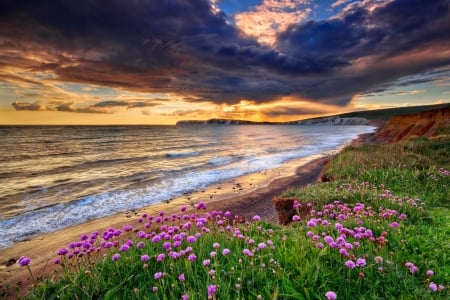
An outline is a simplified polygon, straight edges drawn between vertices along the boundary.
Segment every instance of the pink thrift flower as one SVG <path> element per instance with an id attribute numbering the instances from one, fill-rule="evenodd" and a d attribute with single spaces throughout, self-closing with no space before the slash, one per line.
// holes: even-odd
<path id="1" fill-rule="evenodd" d="M 397 228 L 399 225 L 400 224 L 396 222 L 392 222 L 390 225 L 390 227 L 395 228 Z"/>
<path id="2" fill-rule="evenodd" d="M 434 275 L 434 274 L 433 270 L 428 270 L 426 273 L 427 276 L 430 277 Z"/>
<path id="3" fill-rule="evenodd" d="M 252 221 L 256 222 L 259 221 L 260 221 L 260 217 L 257 215 L 256 215 L 252 217 Z"/>
<path id="4" fill-rule="evenodd" d="M 213 244 L 213 248 L 216 249 L 218 249 L 220 246 L 220 244 L 216 242 L 216 243 Z"/>
<path id="5" fill-rule="evenodd" d="M 430 290 L 434 292 L 436 292 L 438 289 L 438 285 L 437 287 L 436 283 L 432 282 L 430 282 L 429 287 Z"/>
<path id="6" fill-rule="evenodd" d="M 150 257 L 147 255 L 142 255 L 141 257 L 141 261 L 144 262 L 145 262 L 149 261 Z"/>
<path id="7" fill-rule="evenodd" d="M 120 254 L 116 253 L 118 254 L 114 254 L 111 259 L 113 260 L 111 261 L 116 261 L 120 259 L 121 255 L 120 257 Z"/>
<path id="8" fill-rule="evenodd" d="M 345 266 L 350 269 L 354 269 L 356 266 L 356 265 L 353 261 L 349 260 L 345 262 Z"/>
<path id="9" fill-rule="evenodd" d="M 203 265 L 205 266 L 209 266 L 210 264 L 210 260 L 208 259 L 204 260 L 203 261 Z"/>
<path id="10" fill-rule="evenodd" d="M 188 260 L 192 262 L 196 260 L 196 258 L 197 258 L 195 254 L 192 254 L 188 256 Z"/>
<path id="11" fill-rule="evenodd" d="M 295 214 L 292 218 L 292 219 L 293 222 L 297 222 L 301 220 L 300 216 L 296 215 Z"/>
<path id="12" fill-rule="evenodd" d="M 181 296 L 181 300 L 189 300 L 189 295 L 187 294 L 185 294 Z"/>
<path id="13" fill-rule="evenodd" d="M 222 252 L 222 254 L 226 256 L 226 255 L 230 254 L 231 251 L 227 248 L 225 248 Z"/>
<path id="14" fill-rule="evenodd" d="M 215 294 L 217 290 L 217 286 L 215 285 L 209 285 L 207 291 L 208 289 L 208 296 L 211 296 Z"/>
<path id="15" fill-rule="evenodd" d="M 242 253 L 247 256 L 252 257 L 253 255 L 253 254 L 250 250 L 246 248 L 246 249 L 243 250 Z"/>
<path id="16" fill-rule="evenodd" d="M 360 267 L 364 267 L 366 264 L 366 260 L 362 258 L 358 258 L 356 262 L 356 266 Z"/>
<path id="17" fill-rule="evenodd" d="M 156 257 L 156 261 L 159 262 L 163 261 L 165 258 L 165 254 L 162 253 L 160 254 Z"/>
<path id="18" fill-rule="evenodd" d="M 161 272 L 156 272 L 154 275 L 154 279 L 157 280 L 158 280 L 164 277 L 165 275 L 165 273 Z"/>
<path id="19" fill-rule="evenodd" d="M 258 244 L 258 248 L 261 249 L 265 249 L 266 248 L 266 244 L 262 242 Z"/>
<path id="20" fill-rule="evenodd" d="M 21 256 L 18 261 L 18 264 L 22 267 L 29 265 L 31 261 L 30 258 L 29 258 L 25 256 Z"/>
<path id="21" fill-rule="evenodd" d="M 184 282 L 185 280 L 185 276 L 183 273 L 178 276 L 178 280 L 181 282 Z"/>
<path id="22" fill-rule="evenodd" d="M 337 299 L 337 295 L 336 293 L 332 291 L 329 291 L 325 293 L 325 298 L 326 296 L 327 300 L 333 300 Z"/>

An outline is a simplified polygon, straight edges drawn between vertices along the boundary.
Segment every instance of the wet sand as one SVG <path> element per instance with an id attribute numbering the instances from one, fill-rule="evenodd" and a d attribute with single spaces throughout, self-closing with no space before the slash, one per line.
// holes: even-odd
<path id="1" fill-rule="evenodd" d="M 216 210 L 227 211 L 245 218 L 250 218 L 255 215 L 259 215 L 262 219 L 267 221 L 278 222 L 278 217 L 272 202 L 273 197 L 279 195 L 286 189 L 316 183 L 319 178 L 326 162 L 330 159 L 331 155 L 325 155 L 312 160 L 297 160 L 282 168 L 266 171 L 237 178 L 224 183 L 213 185 L 197 192 L 184 195 L 179 198 L 141 209 L 94 220 L 52 233 L 40 235 L 29 240 L 17 243 L 11 247 L 0 250 L 0 297 L 4 297 L 3 293 L 7 287 L 10 293 L 7 299 L 16 299 L 15 288 L 19 287 L 20 294 L 24 295 L 28 289 L 33 283 L 26 268 L 20 268 L 15 261 L 21 256 L 27 256 L 31 258 L 31 267 L 35 278 L 50 276 L 55 269 L 53 261 L 59 248 L 67 246 L 70 242 L 78 240 L 83 233 L 90 233 L 96 230 L 101 232 L 110 227 L 121 228 L 126 224 L 134 225 L 137 221 L 135 216 L 144 212 L 155 215 L 162 211 L 168 214 L 177 213 L 183 204 L 193 208 L 195 204 L 201 201 L 205 202 L 208 211 Z"/>

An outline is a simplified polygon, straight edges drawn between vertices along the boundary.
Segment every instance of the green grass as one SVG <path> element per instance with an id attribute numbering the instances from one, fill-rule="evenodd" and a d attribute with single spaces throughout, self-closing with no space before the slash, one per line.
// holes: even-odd
<path id="1" fill-rule="evenodd" d="M 227 213 L 193 210 L 170 216 L 141 216 L 133 225 L 133 229 L 125 228 L 112 237 L 107 237 L 108 232 L 92 236 L 92 246 L 85 246 L 91 239 L 89 235 L 65 248 L 69 254 L 58 256 L 61 265 L 56 277 L 38 283 L 27 295 L 26 299 L 182 299 L 183 295 L 189 295 L 189 299 L 323 299 L 328 291 L 336 292 L 338 299 L 448 299 L 450 285 L 450 222 L 449 205 L 450 185 L 449 138 L 443 136 L 432 140 L 418 138 L 390 145 L 368 145 L 361 147 L 348 147 L 333 159 L 325 172 L 334 181 L 286 191 L 283 196 L 299 200 L 300 205 L 312 205 L 311 216 L 285 227 L 255 219 L 245 223 L 234 222 L 234 218 Z M 352 269 L 345 265 L 349 262 L 362 264 Z M 164 250 L 163 242 L 170 242 L 172 250 Z M 430 282 L 436 283 L 437 292 L 430 289 Z M 170 251 L 178 253 L 178 258 L 170 258 Z M 166 255 L 161 262 L 156 261 L 159 254 Z M 149 255 L 149 261 L 142 262 L 142 255 Z M 165 275 L 159 279 L 154 278 L 159 271 Z M 112 261 L 114 254 L 120 254 L 120 259 Z M 195 241 L 188 241 L 188 237 L 197 235 Z M 127 243 L 132 244 L 128 249 L 120 248 Z M 427 270 L 433 270 L 434 276 L 427 275 Z M 158 235 L 162 237 L 161 241 L 152 240 Z M 179 280 L 182 273 L 185 280 Z M 226 248 L 230 254 L 223 253 Z"/>

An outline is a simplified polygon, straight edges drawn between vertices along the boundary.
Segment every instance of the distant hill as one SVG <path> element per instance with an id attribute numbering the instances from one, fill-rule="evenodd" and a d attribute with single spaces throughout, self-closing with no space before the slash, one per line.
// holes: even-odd
<path id="1" fill-rule="evenodd" d="M 430 105 L 414 106 L 394 108 L 382 109 L 353 112 L 337 115 L 343 117 L 359 117 L 371 120 L 387 121 L 391 117 L 395 115 L 416 114 L 425 111 L 437 109 L 450 107 L 450 103 L 443 103 L 445 104 Z"/>
<path id="2" fill-rule="evenodd" d="M 404 115 L 417 114 L 426 111 L 444 108 L 450 108 L 450 103 L 444 103 L 446 104 L 429 105 L 415 106 L 394 108 L 360 111 L 315 118 L 306 119 L 297 121 L 281 122 L 258 122 L 243 120 L 220 119 L 198 120 L 186 120 L 178 121 L 176 125 L 367 125 L 365 124 L 381 125 L 393 116 L 400 115 Z"/>

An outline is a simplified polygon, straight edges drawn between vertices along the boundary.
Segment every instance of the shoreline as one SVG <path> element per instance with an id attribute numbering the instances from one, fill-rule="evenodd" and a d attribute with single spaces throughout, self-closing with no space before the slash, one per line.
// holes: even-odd
<path id="1" fill-rule="evenodd" d="M 370 133 L 360 135 L 351 141 L 342 145 L 339 149 L 310 157 L 296 160 L 284 167 L 285 173 L 281 173 L 279 168 L 248 175 L 233 179 L 225 183 L 216 184 L 197 192 L 186 194 L 181 197 L 168 201 L 136 210 L 92 220 L 50 233 L 44 233 L 0 250 L 0 291 L 9 290 L 8 299 L 15 299 L 15 291 L 17 287 L 21 296 L 25 295 L 33 282 L 26 268 L 21 268 L 15 261 L 21 256 L 29 256 L 32 261 L 31 268 L 35 278 L 47 277 L 51 276 L 57 267 L 53 263 L 57 250 L 71 242 L 79 239 L 82 234 L 92 232 L 96 230 L 102 231 L 110 227 L 121 228 L 127 224 L 132 224 L 136 222 L 136 216 L 145 212 L 155 215 L 163 210 L 166 214 L 177 213 L 182 205 L 193 206 L 200 201 L 205 202 L 208 211 L 216 210 L 227 211 L 246 219 L 259 215 L 262 220 L 278 223 L 278 215 L 272 202 L 273 198 L 288 189 L 317 183 L 320 178 L 326 164 L 335 154 L 340 152 L 347 145 L 360 145 L 368 142 L 367 137 L 374 135 Z M 270 171 L 274 174 L 266 174 Z"/>

